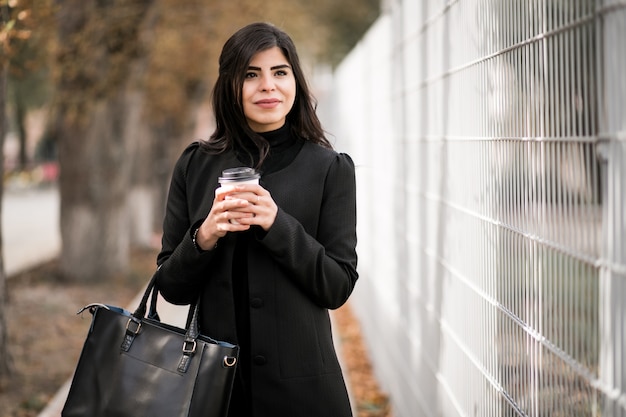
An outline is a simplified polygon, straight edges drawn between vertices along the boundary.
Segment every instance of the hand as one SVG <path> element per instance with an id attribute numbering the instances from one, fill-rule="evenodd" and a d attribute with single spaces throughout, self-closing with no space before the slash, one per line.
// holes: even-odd
<path id="1" fill-rule="evenodd" d="M 201 249 L 206 250 L 214 247 L 218 240 L 229 232 L 236 232 L 248 230 L 253 225 L 258 225 L 266 231 L 273 225 L 278 209 L 269 192 L 259 185 L 251 184 L 242 184 L 242 185 L 222 187 L 217 189 L 212 208 L 207 217 L 200 227 L 196 236 L 196 243 Z"/>
<path id="2" fill-rule="evenodd" d="M 274 222 L 277 214 L 278 208 L 268 191 L 259 185 L 251 184 L 244 184 L 233 187 L 233 190 L 225 195 L 225 201 L 232 200 L 244 200 L 249 204 L 236 207 L 230 210 L 232 216 L 245 215 L 241 217 L 233 217 L 231 223 L 237 222 L 241 225 L 257 225 L 267 232 L 270 229 Z"/>

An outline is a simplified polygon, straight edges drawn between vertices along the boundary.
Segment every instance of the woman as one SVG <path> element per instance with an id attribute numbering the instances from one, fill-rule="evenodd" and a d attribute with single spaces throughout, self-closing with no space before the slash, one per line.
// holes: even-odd
<path id="1" fill-rule="evenodd" d="M 168 198 L 163 230 L 162 249 L 158 257 L 157 284 L 165 299 L 176 304 L 192 303 L 200 295 L 202 333 L 240 345 L 240 358 L 229 411 L 230 416 L 279 417 L 352 416 L 346 389 L 333 344 L 328 310 L 340 307 L 349 297 L 357 280 L 355 179 L 354 164 L 348 155 L 335 152 L 324 136 L 293 42 L 284 32 L 269 24 L 255 23 L 240 29 L 224 45 L 219 62 L 219 74 L 213 93 L 216 128 L 208 141 L 192 144 L 185 150 L 175 166 Z M 261 183 L 219 188 L 218 180 L 223 170 L 241 166 L 255 167 L 261 174 Z"/>

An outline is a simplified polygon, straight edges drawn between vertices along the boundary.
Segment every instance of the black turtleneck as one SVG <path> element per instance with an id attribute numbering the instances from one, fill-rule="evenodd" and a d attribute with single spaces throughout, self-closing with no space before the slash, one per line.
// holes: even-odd
<path id="1" fill-rule="evenodd" d="M 286 122 L 281 128 L 273 131 L 259 133 L 270 145 L 270 150 L 267 156 L 259 170 L 264 175 L 281 170 L 290 164 L 303 146 L 304 140 L 294 135 L 291 131 L 290 123 Z M 259 151 L 251 140 L 248 140 L 244 143 L 243 148 L 235 149 L 237 157 L 243 164 L 250 164 L 252 156 L 252 166 L 256 166 L 259 160 Z"/>
<path id="2" fill-rule="evenodd" d="M 253 236 L 254 230 L 238 233 L 233 257 L 232 274 L 233 295 L 235 308 L 238 343 L 240 350 L 238 369 L 238 381 L 234 384 L 232 396 L 237 399 L 231 402 L 230 416 L 252 415 L 250 386 L 251 370 L 249 298 L 247 252 L 249 241 Z M 282 127 L 273 131 L 260 133 L 260 135 L 270 143 L 270 150 L 259 170 L 263 176 L 280 170 L 286 167 L 293 161 L 305 142 L 304 140 L 292 134 L 289 124 L 287 123 Z M 259 151 L 249 139 L 245 144 L 245 148 L 234 149 L 238 159 L 244 164 L 250 163 L 252 158 L 252 165 L 256 166 L 259 159 Z"/>

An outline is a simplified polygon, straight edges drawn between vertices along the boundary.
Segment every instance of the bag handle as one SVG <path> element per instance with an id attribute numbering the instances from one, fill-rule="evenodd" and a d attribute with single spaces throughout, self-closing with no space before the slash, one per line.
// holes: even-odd
<path id="1" fill-rule="evenodd" d="M 158 290 L 155 285 L 158 269 L 153 275 L 143 295 L 138 307 L 131 315 L 127 324 L 125 336 L 121 346 L 121 350 L 128 351 L 134 340 L 140 332 L 142 323 L 145 317 L 148 304 L 148 300 L 150 297 L 150 307 L 148 311 L 148 318 L 160 321 L 157 309 Z M 198 317 L 199 315 L 199 300 L 190 305 L 186 325 L 186 333 L 182 348 L 182 357 L 179 363 L 178 370 L 183 373 L 187 371 L 191 359 L 196 351 L 197 343 L 196 341 L 199 335 Z"/>
<path id="2" fill-rule="evenodd" d="M 156 276 L 160 266 L 153 275 L 143 295 L 138 307 L 132 315 L 136 320 L 141 320 L 145 317 L 148 304 L 148 299 L 151 295 L 147 318 L 161 321 L 157 310 L 158 290 L 156 287 Z M 196 307 L 199 303 L 199 298 L 198 301 L 190 305 L 185 328 L 189 330 L 195 311 Z M 197 324 L 197 318 L 196 316 L 195 324 L 195 328 L 190 330 L 195 334 L 199 334 L 199 328 Z"/>
<path id="3" fill-rule="evenodd" d="M 158 291 L 154 291 L 156 286 L 156 275 L 158 270 L 154 273 L 147 287 L 137 308 L 132 315 L 136 320 L 141 320 L 145 317 L 148 299 L 151 293 L 153 293 L 151 304 L 150 315 L 159 315 L 156 311 L 156 302 Z"/>

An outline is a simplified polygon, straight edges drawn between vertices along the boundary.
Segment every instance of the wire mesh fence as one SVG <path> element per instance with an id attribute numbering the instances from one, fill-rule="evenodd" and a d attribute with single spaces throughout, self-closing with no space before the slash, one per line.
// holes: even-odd
<path id="1" fill-rule="evenodd" d="M 358 176 L 360 281 L 354 298 L 381 380 L 391 395 L 397 417 L 434 416 L 626 416 L 626 2 L 622 0 L 450 0 L 401 0 L 385 3 L 385 13 L 335 72 L 333 130 L 356 161 Z"/>

